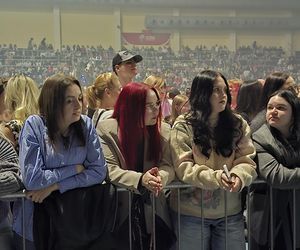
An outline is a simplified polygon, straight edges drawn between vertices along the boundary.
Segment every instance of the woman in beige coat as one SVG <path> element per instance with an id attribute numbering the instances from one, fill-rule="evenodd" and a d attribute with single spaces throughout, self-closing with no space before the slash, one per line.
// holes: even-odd
<path id="1" fill-rule="evenodd" d="M 255 149 L 250 138 L 250 130 L 246 121 L 232 112 L 230 108 L 231 99 L 227 79 L 217 71 L 207 70 L 202 72 L 193 80 L 189 102 L 192 109 L 186 115 L 178 118 L 172 128 L 171 135 L 171 145 L 174 150 L 172 156 L 177 177 L 184 182 L 194 186 L 181 192 L 181 249 L 197 250 L 219 250 L 224 249 L 227 242 L 227 249 L 234 250 L 245 250 L 244 225 L 242 211 L 240 191 L 251 183 L 256 177 L 255 164 L 251 158 L 255 155 Z M 177 211 L 177 203 L 172 200 L 172 208 Z M 224 164 L 228 167 L 229 173 L 225 174 L 223 168 Z M 228 230 L 226 235 L 226 225 Z"/>
<path id="2" fill-rule="evenodd" d="M 162 190 L 174 177 L 174 171 L 171 164 L 171 157 L 169 149 L 169 126 L 166 124 L 161 124 L 161 112 L 159 95 L 155 89 L 141 83 L 130 83 L 124 87 L 120 94 L 114 109 L 113 119 L 101 120 L 97 126 L 97 131 L 101 138 L 105 157 L 108 165 L 109 175 L 111 182 L 132 192 L 131 210 L 132 220 L 131 219 L 133 249 L 152 249 L 153 245 L 152 222 L 152 215 L 151 204 L 153 197 L 155 197 L 156 209 L 156 215 L 155 219 L 156 223 L 156 249 L 168 249 L 174 242 L 172 236 L 171 225 L 164 193 Z M 119 205 L 117 223 L 117 229 L 114 236 L 117 244 L 115 249 L 129 249 L 128 228 L 128 214 L 129 210 L 128 196 L 128 192 L 121 192 L 119 195 Z"/>

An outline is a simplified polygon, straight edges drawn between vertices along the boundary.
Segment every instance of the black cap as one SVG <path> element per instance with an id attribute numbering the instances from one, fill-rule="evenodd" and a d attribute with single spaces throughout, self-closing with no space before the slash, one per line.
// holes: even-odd
<path id="1" fill-rule="evenodd" d="M 120 64 L 125 61 L 132 59 L 137 63 L 143 60 L 143 57 L 140 55 L 134 54 L 131 52 L 127 50 L 123 51 L 121 51 L 117 53 L 114 57 L 112 61 L 112 67 L 114 72 L 115 70 L 115 66 Z"/>

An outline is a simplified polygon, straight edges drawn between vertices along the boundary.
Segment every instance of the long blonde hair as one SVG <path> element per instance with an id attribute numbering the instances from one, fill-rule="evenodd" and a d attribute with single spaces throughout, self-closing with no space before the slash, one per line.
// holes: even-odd
<path id="1" fill-rule="evenodd" d="M 23 122 L 27 119 L 29 115 L 36 114 L 38 113 L 38 107 L 39 89 L 35 81 L 29 77 L 22 74 L 21 75 L 17 75 L 9 79 L 5 89 L 5 97 L 4 102 L 6 107 L 12 114 L 12 118 L 21 122 Z"/>
<path id="2" fill-rule="evenodd" d="M 189 98 L 185 95 L 181 94 L 180 95 L 176 95 L 173 100 L 172 105 L 172 109 L 170 119 L 170 124 L 172 125 L 175 121 L 177 117 L 181 114 L 181 110 L 183 106 L 187 103 L 188 99 Z"/>
<path id="3" fill-rule="evenodd" d="M 160 93 L 161 89 L 166 88 L 166 83 L 163 77 L 151 75 L 147 77 L 144 81 L 144 83 L 151 87 L 152 87 L 156 88 Z"/>
<path id="4" fill-rule="evenodd" d="M 110 90 L 114 89 L 114 87 L 118 85 L 119 80 L 115 73 L 106 72 L 99 75 L 96 79 L 93 84 L 88 87 L 87 88 L 86 93 L 86 97 L 88 102 L 88 106 L 92 109 L 95 109 L 101 106 L 101 101 L 106 88 L 110 89 Z"/>

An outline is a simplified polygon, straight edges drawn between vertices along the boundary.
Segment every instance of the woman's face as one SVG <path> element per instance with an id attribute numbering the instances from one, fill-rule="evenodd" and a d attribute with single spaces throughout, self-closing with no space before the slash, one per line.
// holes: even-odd
<path id="1" fill-rule="evenodd" d="M 154 91 L 150 89 L 147 93 L 145 111 L 145 126 L 154 125 L 157 123 L 158 114 L 159 116 L 160 101 L 157 97 Z"/>
<path id="2" fill-rule="evenodd" d="M 288 133 L 289 129 L 292 124 L 293 120 L 292 108 L 290 104 L 283 98 L 276 95 L 276 96 L 271 97 L 267 105 L 266 119 L 269 125 L 277 129 L 284 135 Z"/>
<path id="3" fill-rule="evenodd" d="M 162 87 L 158 88 L 159 96 L 160 94 L 160 99 L 163 100 L 166 98 L 167 92 L 166 86 L 165 83 Z"/>
<path id="4" fill-rule="evenodd" d="M 65 96 L 65 100 L 63 110 L 63 116 L 61 120 L 60 128 L 64 129 L 68 128 L 71 124 L 79 120 L 81 115 L 83 102 L 83 97 L 82 93 L 80 89 L 76 84 L 72 84 L 67 88 Z"/>
<path id="5" fill-rule="evenodd" d="M 220 77 L 220 76 L 216 78 L 216 82 L 214 83 L 213 90 L 212 94 L 210 98 L 210 102 L 212 111 L 212 115 L 217 115 L 221 112 L 225 110 L 227 103 L 227 87 L 222 77 Z"/>
<path id="6" fill-rule="evenodd" d="M 295 84 L 295 83 L 294 79 L 290 76 L 291 77 L 288 77 L 281 89 L 287 89 L 294 86 Z"/>
<path id="7" fill-rule="evenodd" d="M 112 108 L 114 106 L 122 89 L 122 86 L 120 82 L 118 81 L 117 81 L 110 90 L 110 96 L 112 104 Z"/>
<path id="8" fill-rule="evenodd" d="M 183 102 L 184 103 L 179 106 L 178 114 L 181 114 L 179 115 L 186 113 L 190 110 L 190 105 L 188 100 L 187 100 Z"/>

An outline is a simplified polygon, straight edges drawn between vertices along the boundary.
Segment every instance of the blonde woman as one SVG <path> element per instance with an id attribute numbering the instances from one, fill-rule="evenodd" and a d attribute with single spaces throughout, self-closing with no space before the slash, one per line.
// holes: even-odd
<path id="1" fill-rule="evenodd" d="M 10 194 L 19 190 L 23 187 L 20 176 L 19 168 L 18 163 L 18 156 L 14 148 L 11 144 L 6 138 L 4 134 L 0 131 L 0 196 Z M 0 200 L 0 250 L 13 250 L 13 239 L 11 213 L 10 203 L 8 201 Z M 5 91 L 5 87 L 7 80 L 0 78 L 0 116 L 2 116 L 5 110 L 4 99 Z"/>
<path id="2" fill-rule="evenodd" d="M 185 95 L 179 94 L 181 95 L 176 95 L 173 100 L 172 105 L 171 115 L 170 116 L 165 118 L 165 121 L 169 123 L 172 126 L 178 116 L 187 112 L 188 110 L 189 112 L 190 105 L 189 107 L 188 97 Z"/>
<path id="3" fill-rule="evenodd" d="M 4 97 L 5 97 L 4 93 L 6 85 L 8 81 L 8 80 L 9 79 L 0 77 L 0 123 L 5 122 L 7 118 L 5 117 L 7 117 L 6 112 L 7 114 L 7 110 L 4 104 Z"/>
<path id="4" fill-rule="evenodd" d="M 118 78 L 114 73 L 107 72 L 99 75 L 93 84 L 87 88 L 86 92 L 86 96 L 88 103 L 88 116 L 92 118 L 93 116 L 93 121 L 99 117 L 100 113 L 103 114 L 100 116 L 104 119 L 112 116 L 113 110 L 115 104 L 120 92 L 121 92 L 122 87 Z"/>
<path id="5" fill-rule="evenodd" d="M 21 75 L 17 75 L 9 79 L 6 85 L 4 103 L 7 109 L 11 113 L 12 120 L 5 124 L 1 129 L 5 136 L 9 139 L 16 149 L 18 149 L 18 143 L 19 133 L 24 122 L 28 117 L 30 115 L 38 113 L 38 104 L 39 90 L 38 86 L 34 80 L 22 74 Z"/>
<path id="6" fill-rule="evenodd" d="M 158 90 L 160 97 L 162 112 L 163 119 L 164 118 L 168 116 L 171 115 L 171 105 L 167 97 L 166 84 L 165 79 L 159 76 L 149 75 L 143 82 L 151 87 L 153 87 Z"/>

